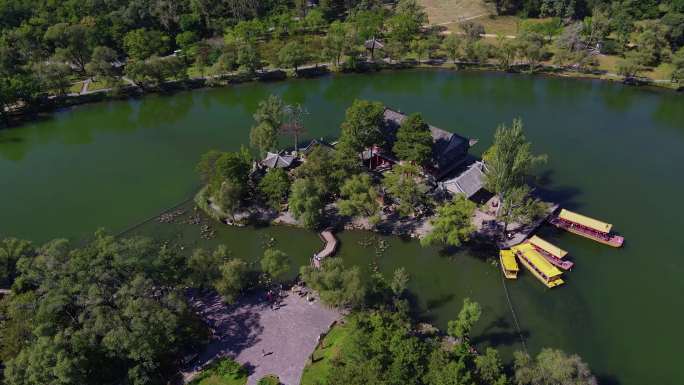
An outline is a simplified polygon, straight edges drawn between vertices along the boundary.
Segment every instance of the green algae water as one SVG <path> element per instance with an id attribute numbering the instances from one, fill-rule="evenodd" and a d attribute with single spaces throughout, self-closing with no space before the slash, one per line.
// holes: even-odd
<path id="1" fill-rule="evenodd" d="M 610 222 L 626 239 L 625 248 L 615 249 L 546 227 L 540 230 L 543 236 L 569 252 L 577 265 L 565 278 L 567 285 L 548 291 L 528 273 L 507 284 L 528 349 L 533 353 L 544 347 L 558 347 L 584 356 L 604 384 L 684 384 L 684 373 L 678 368 L 680 347 L 684 341 L 684 274 L 680 237 L 684 222 L 684 210 L 679 202 L 684 191 L 684 101 L 681 95 L 599 82 L 498 74 L 431 71 L 408 71 L 245 85 L 89 105 L 55 113 L 48 119 L 0 132 L 0 236 L 15 236 L 42 242 L 59 236 L 86 240 L 99 226 L 116 233 L 191 196 L 198 186 L 193 169 L 199 155 L 209 149 L 234 150 L 248 143 L 251 115 L 259 101 L 274 92 L 290 103 L 302 103 L 310 113 L 306 121 L 308 138 L 336 137 L 345 111 L 355 97 L 373 99 L 408 113 L 420 111 L 431 124 L 481 140 L 471 152 L 478 154 L 487 149 L 496 126 L 520 116 L 536 152 L 549 154 L 549 162 L 539 174 L 542 189 L 565 207 Z M 342 232 L 339 257 L 368 271 L 372 262 L 386 275 L 402 265 L 411 273 L 410 288 L 423 318 L 443 328 L 457 313 L 464 296 L 482 303 L 485 313 L 478 330 L 478 346 L 496 345 L 507 356 L 521 345 L 502 286 L 499 270 L 487 261 L 487 256 L 468 249 L 448 256 L 433 248 L 421 248 L 417 242 L 388 237 L 388 248 L 378 256 L 373 246 L 361 246 L 371 234 L 362 232 Z M 138 230 L 143 233 L 178 239 L 189 246 L 226 244 L 234 255 L 252 259 L 259 255 L 265 241 L 272 238 L 299 263 L 304 263 L 322 244 L 315 233 L 284 227 L 237 229 L 217 226 L 217 238 L 202 242 L 196 226 L 149 223 Z"/>

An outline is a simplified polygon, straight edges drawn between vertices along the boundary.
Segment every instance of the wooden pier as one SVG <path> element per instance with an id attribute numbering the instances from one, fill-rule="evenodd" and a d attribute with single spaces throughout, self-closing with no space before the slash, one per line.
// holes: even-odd
<path id="1" fill-rule="evenodd" d="M 338 240 L 330 230 L 324 230 L 319 234 L 320 238 L 324 241 L 325 245 L 323 249 L 317 253 L 315 253 L 312 259 L 312 263 L 316 268 L 320 268 L 323 259 L 327 258 L 335 253 L 338 245 Z"/>

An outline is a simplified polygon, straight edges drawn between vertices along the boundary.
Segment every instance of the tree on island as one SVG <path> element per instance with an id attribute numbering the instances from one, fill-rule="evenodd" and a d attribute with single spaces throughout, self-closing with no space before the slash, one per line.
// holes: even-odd
<path id="1" fill-rule="evenodd" d="M 324 202 L 322 194 L 317 184 L 310 178 L 301 178 L 296 180 L 292 185 L 289 201 L 289 208 L 295 219 L 299 220 L 308 228 L 316 228 L 320 223 L 323 216 Z"/>
<path id="2" fill-rule="evenodd" d="M 282 203 L 286 202 L 290 189 L 291 183 L 287 173 L 284 169 L 276 168 L 268 171 L 259 183 L 259 189 L 266 199 L 269 206 L 274 209 L 279 210 Z"/>
<path id="3" fill-rule="evenodd" d="M 407 163 L 397 165 L 389 172 L 385 173 L 382 184 L 385 189 L 397 204 L 397 210 L 400 216 L 406 217 L 415 214 L 419 209 L 427 204 L 427 199 L 426 195 L 429 189 L 421 179 L 419 166 Z"/>
<path id="4" fill-rule="evenodd" d="M 290 257 L 280 250 L 272 248 L 267 248 L 264 252 L 261 258 L 260 263 L 263 272 L 265 272 L 272 280 L 278 281 L 282 279 L 286 273 L 288 273 L 290 269 Z"/>
<path id="5" fill-rule="evenodd" d="M 514 352 L 515 383 L 518 385 L 549 385 L 562 384 L 585 385 L 598 385 L 597 379 L 592 375 L 588 366 L 578 355 L 568 355 L 562 351 L 548 348 L 544 348 L 537 356 L 536 359 L 532 359 L 529 355 L 523 352 Z"/>
<path id="6" fill-rule="evenodd" d="M 283 123 L 284 104 L 281 98 L 276 95 L 272 95 L 260 102 L 256 111 L 253 116 L 255 123 L 250 132 L 250 143 L 252 147 L 258 150 L 262 157 L 266 152 L 278 150 L 278 132 Z"/>
<path id="7" fill-rule="evenodd" d="M 226 180 L 221 185 L 218 191 L 214 196 L 214 200 L 220 209 L 234 220 L 235 218 L 235 213 L 238 211 L 242 204 L 242 200 L 246 190 L 245 186 L 232 180 Z"/>
<path id="8" fill-rule="evenodd" d="M 317 146 L 308 154 L 304 163 L 295 170 L 296 179 L 306 178 L 311 179 L 316 185 L 323 196 L 330 196 L 338 193 L 343 181 L 356 171 L 356 165 L 359 159 L 357 153 L 350 153 L 345 150 L 345 145 L 341 143 L 333 150 L 324 146 Z"/>
<path id="9" fill-rule="evenodd" d="M 435 218 L 431 221 L 432 229 L 428 234 L 421 239 L 421 245 L 425 246 L 427 245 L 442 244 L 456 247 L 460 246 L 462 242 L 468 241 L 470 236 L 475 230 L 472 220 L 476 205 L 465 197 L 463 194 L 456 194 L 452 200 L 437 208 Z"/>
<path id="10" fill-rule="evenodd" d="M 485 188 L 498 196 L 500 202 L 497 214 L 498 219 L 504 223 L 502 230 L 505 234 L 509 223 L 521 220 L 523 224 L 528 223 L 544 209 L 543 203 L 530 196 L 531 189 L 526 185 L 526 180 L 532 172 L 534 167 L 546 161 L 546 155 L 533 155 L 531 148 L 531 143 L 526 140 L 523 130 L 523 125 L 521 119 L 515 119 L 511 127 L 502 124 L 497 128 L 494 138 L 494 144 L 484 153 L 483 158 L 486 165 L 485 182 Z"/>
<path id="11" fill-rule="evenodd" d="M 340 192 L 341 198 L 338 203 L 340 214 L 353 217 L 366 217 L 372 225 L 379 221 L 380 205 L 378 201 L 379 197 L 379 193 L 373 184 L 371 176 L 367 174 L 359 174 L 351 177 L 345 181 L 341 188 Z"/>
<path id="12" fill-rule="evenodd" d="M 359 267 L 355 266 L 348 268 L 344 268 L 344 261 L 340 258 L 333 258 L 324 259 L 320 269 L 307 265 L 300 267 L 300 274 L 303 281 L 310 287 L 318 292 L 322 301 L 330 306 L 343 307 L 359 308 L 364 305 L 364 300 L 366 292 Z"/>
<path id="13" fill-rule="evenodd" d="M 352 149 L 358 153 L 369 147 L 376 145 L 381 145 L 384 141 L 383 135 L 381 129 L 384 123 L 384 107 L 382 103 L 356 99 L 350 107 L 346 110 L 345 119 L 341 126 L 341 133 L 340 142 L 345 142 Z"/>
<path id="14" fill-rule="evenodd" d="M 401 124 L 397 132 L 397 138 L 393 147 L 393 151 L 401 160 L 413 162 L 419 165 L 423 165 L 431 158 L 432 152 L 432 146 L 433 142 L 429 127 L 424 121 L 421 114 L 416 113 L 407 117 Z"/>
<path id="15" fill-rule="evenodd" d="M 246 287 L 248 283 L 247 279 L 248 269 L 248 265 L 244 260 L 237 258 L 233 258 L 223 263 L 220 267 L 220 277 L 215 281 L 214 286 L 216 290 L 223 298 L 224 302 L 230 304 L 234 303 Z"/>
<path id="16" fill-rule="evenodd" d="M 285 105 L 284 110 L 285 118 L 280 130 L 283 134 L 290 135 L 294 138 L 294 150 L 298 151 L 298 140 L 306 131 L 304 125 L 304 116 L 309 114 L 308 112 L 304 107 L 299 104 L 295 105 Z"/>

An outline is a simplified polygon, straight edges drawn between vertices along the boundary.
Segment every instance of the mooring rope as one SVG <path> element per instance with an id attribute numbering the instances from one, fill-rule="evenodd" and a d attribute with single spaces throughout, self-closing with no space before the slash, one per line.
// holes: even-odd
<path id="1" fill-rule="evenodd" d="M 505 279 L 502 270 L 501 275 L 502 284 L 504 291 L 509 307 L 511 313 L 518 333 L 520 338 L 523 349 L 527 355 L 528 353 L 524 338 L 521 330 L 517 315 L 514 308 L 507 288 Z"/>
<path id="2" fill-rule="evenodd" d="M 128 233 L 153 220 L 159 218 L 163 214 L 176 209 L 186 204 L 194 199 L 196 192 L 189 197 L 185 199 L 181 202 L 176 204 L 171 207 L 165 209 L 158 213 L 135 224 L 130 226 L 119 232 L 114 235 L 117 238 L 122 236 Z"/>

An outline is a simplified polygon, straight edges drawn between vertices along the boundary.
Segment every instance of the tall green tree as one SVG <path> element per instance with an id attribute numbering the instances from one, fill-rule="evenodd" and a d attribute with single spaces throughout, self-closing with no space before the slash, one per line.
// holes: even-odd
<path id="1" fill-rule="evenodd" d="M 443 41 L 442 45 L 442 49 L 446 52 L 448 58 L 455 63 L 459 57 L 460 53 L 460 49 L 462 44 L 461 38 L 456 34 L 453 33 L 446 36 Z"/>
<path id="2" fill-rule="evenodd" d="M 253 116 L 255 123 L 250 132 L 250 144 L 260 152 L 262 156 L 267 152 L 276 150 L 278 147 L 278 131 L 283 124 L 284 104 L 281 98 L 276 95 L 270 95 L 267 99 L 260 101 L 256 111 Z"/>
<path id="3" fill-rule="evenodd" d="M 359 152 L 368 147 L 375 145 L 381 145 L 384 141 L 382 130 L 384 122 L 384 106 L 379 102 L 373 102 L 365 100 L 356 99 L 346 111 L 345 118 L 341 126 L 342 131 L 340 141 L 346 142 L 354 151 Z"/>
<path id="4" fill-rule="evenodd" d="M 168 52 L 169 48 L 170 37 L 166 35 L 162 32 L 157 30 L 149 30 L 144 28 L 140 28 L 129 32 L 124 36 L 123 43 L 126 52 L 131 59 L 138 60 L 144 60 L 154 55 L 162 55 Z"/>
<path id="5" fill-rule="evenodd" d="M 86 70 L 89 75 L 103 81 L 108 85 L 111 86 L 115 83 L 117 72 L 114 66 L 114 62 L 116 61 L 117 54 L 113 49 L 105 46 L 97 46 L 94 50 L 90 61 L 86 65 Z"/>
<path id="6" fill-rule="evenodd" d="M 321 190 L 315 182 L 310 178 L 301 178 L 294 181 L 292 185 L 289 201 L 289 208 L 295 218 L 300 221 L 308 228 L 314 228 L 319 225 L 323 217 L 324 202 Z"/>
<path id="7" fill-rule="evenodd" d="M 397 211 L 399 215 L 404 217 L 416 214 L 419 210 L 427 205 L 428 199 L 426 195 L 429 189 L 420 176 L 420 170 L 418 166 L 409 164 L 395 165 L 391 171 L 384 174 L 382 185 L 386 191 L 397 204 Z"/>
<path id="8" fill-rule="evenodd" d="M 476 205 L 465 197 L 463 194 L 457 194 L 452 200 L 437 208 L 435 218 L 431 221 L 432 229 L 428 234 L 421 239 L 421 245 L 443 244 L 449 246 L 460 246 L 462 242 L 469 240 L 470 236 L 475 230 L 472 220 Z"/>
<path id="9" fill-rule="evenodd" d="M 528 354 L 521 352 L 514 353 L 515 383 L 518 385 L 550 385 L 561 384 L 594 385 L 598 384 L 597 380 L 592 374 L 587 364 L 578 355 L 569 355 L 559 350 L 544 348 L 533 360 Z"/>
<path id="10" fill-rule="evenodd" d="M 472 301 L 468 298 L 463 299 L 463 305 L 458 315 L 457 319 L 448 322 L 448 334 L 459 339 L 463 343 L 468 343 L 472 328 L 479 320 L 482 313 L 481 306 L 476 302 Z"/>
<path id="11" fill-rule="evenodd" d="M 58 23 L 48 27 L 44 36 L 44 40 L 54 46 L 54 51 L 55 59 L 73 64 L 81 73 L 85 73 L 85 66 L 90 60 L 93 48 L 91 36 L 93 32 L 92 28 L 84 24 L 78 24 Z"/>
<path id="12" fill-rule="evenodd" d="M 290 258 L 287 254 L 280 250 L 272 248 L 269 248 L 264 251 L 260 261 L 262 271 L 269 275 L 274 280 L 279 281 L 290 271 Z"/>
<path id="13" fill-rule="evenodd" d="M 5 238 L 0 243 L 0 288 L 9 288 L 18 274 L 16 265 L 19 260 L 23 258 L 27 261 L 34 257 L 36 253 L 36 250 L 32 243 L 28 241 L 15 238 Z"/>
<path id="14" fill-rule="evenodd" d="M 41 90 L 49 91 L 59 96 L 66 95 L 71 84 L 70 78 L 71 70 L 68 65 L 61 63 L 54 62 L 50 63 L 40 63 L 34 64 L 33 69 L 40 84 Z"/>
<path id="15" fill-rule="evenodd" d="M 397 132 L 397 137 L 393 147 L 393 152 L 402 160 L 412 162 L 421 165 L 425 164 L 431 158 L 433 141 L 429 127 L 420 114 L 416 113 L 407 117 L 401 124 Z"/>
<path id="16" fill-rule="evenodd" d="M 283 46 L 278 53 L 278 60 L 281 66 L 287 68 L 293 68 L 296 74 L 298 67 L 305 63 L 307 59 L 306 56 L 306 52 L 303 45 L 297 41 L 290 41 Z"/>
<path id="17" fill-rule="evenodd" d="M 343 260 L 339 258 L 328 258 L 323 261 L 320 269 L 307 265 L 301 267 L 300 272 L 303 281 L 309 286 L 318 292 L 322 301 L 330 306 L 343 307 L 360 308 L 364 303 L 366 291 L 358 266 L 345 268 Z"/>
<path id="18" fill-rule="evenodd" d="M 249 271 L 247 263 L 243 260 L 238 258 L 233 258 L 223 263 L 220 267 L 220 276 L 214 285 L 218 293 L 222 296 L 224 301 L 229 304 L 235 303 L 241 293 L 244 291 L 248 284 L 247 280 Z"/>
<path id="19" fill-rule="evenodd" d="M 498 196 L 501 203 L 499 207 L 499 216 L 504 215 L 505 225 L 503 229 L 505 233 L 508 222 L 505 218 L 510 216 L 507 212 L 515 213 L 514 217 L 524 217 L 518 208 L 528 208 L 536 210 L 539 206 L 528 204 L 530 191 L 526 184 L 526 180 L 536 166 L 546 161 L 546 156 L 533 154 L 531 144 L 526 138 L 523 131 L 523 122 L 519 119 L 514 119 L 512 126 L 500 125 L 495 132 L 494 143 L 485 153 L 483 158 L 487 167 L 485 174 L 485 187 Z"/>
<path id="20" fill-rule="evenodd" d="M 324 42 L 325 47 L 328 51 L 330 56 L 333 60 L 335 66 L 339 67 L 341 58 L 347 43 L 346 39 L 347 33 L 347 25 L 337 20 L 330 24 Z"/>
<path id="21" fill-rule="evenodd" d="M 380 205 L 378 201 L 379 197 L 379 193 L 373 184 L 371 177 L 367 174 L 354 175 L 345 181 L 341 188 L 340 192 L 341 198 L 338 203 L 340 214 L 354 217 L 358 216 L 368 218 L 371 223 L 377 223 L 379 220 Z"/>
<path id="22" fill-rule="evenodd" d="M 503 371 L 503 366 L 497 350 L 491 347 L 487 347 L 484 354 L 477 355 L 474 359 L 477 374 L 481 382 L 485 384 L 498 385 L 506 385 L 508 381 Z"/>
<path id="23" fill-rule="evenodd" d="M 221 277 L 220 266 L 229 259 L 230 254 L 225 245 L 220 245 L 212 253 L 201 248 L 195 249 L 187 261 L 187 267 L 189 271 L 189 278 L 193 287 L 204 288 L 213 287 L 214 283 Z"/>
<path id="24" fill-rule="evenodd" d="M 277 169 L 270 169 L 259 183 L 259 189 L 266 199 L 267 202 L 271 208 L 278 210 L 280 209 L 280 205 L 286 201 L 290 190 L 291 183 L 286 171 L 285 170 L 276 168 Z"/>
<path id="25" fill-rule="evenodd" d="M 393 16 L 391 16 L 387 22 L 390 36 L 390 38 L 395 39 L 405 44 L 407 44 L 417 36 L 422 26 L 428 22 L 427 15 L 422 5 L 417 0 L 400 0 L 397 5 Z"/>

